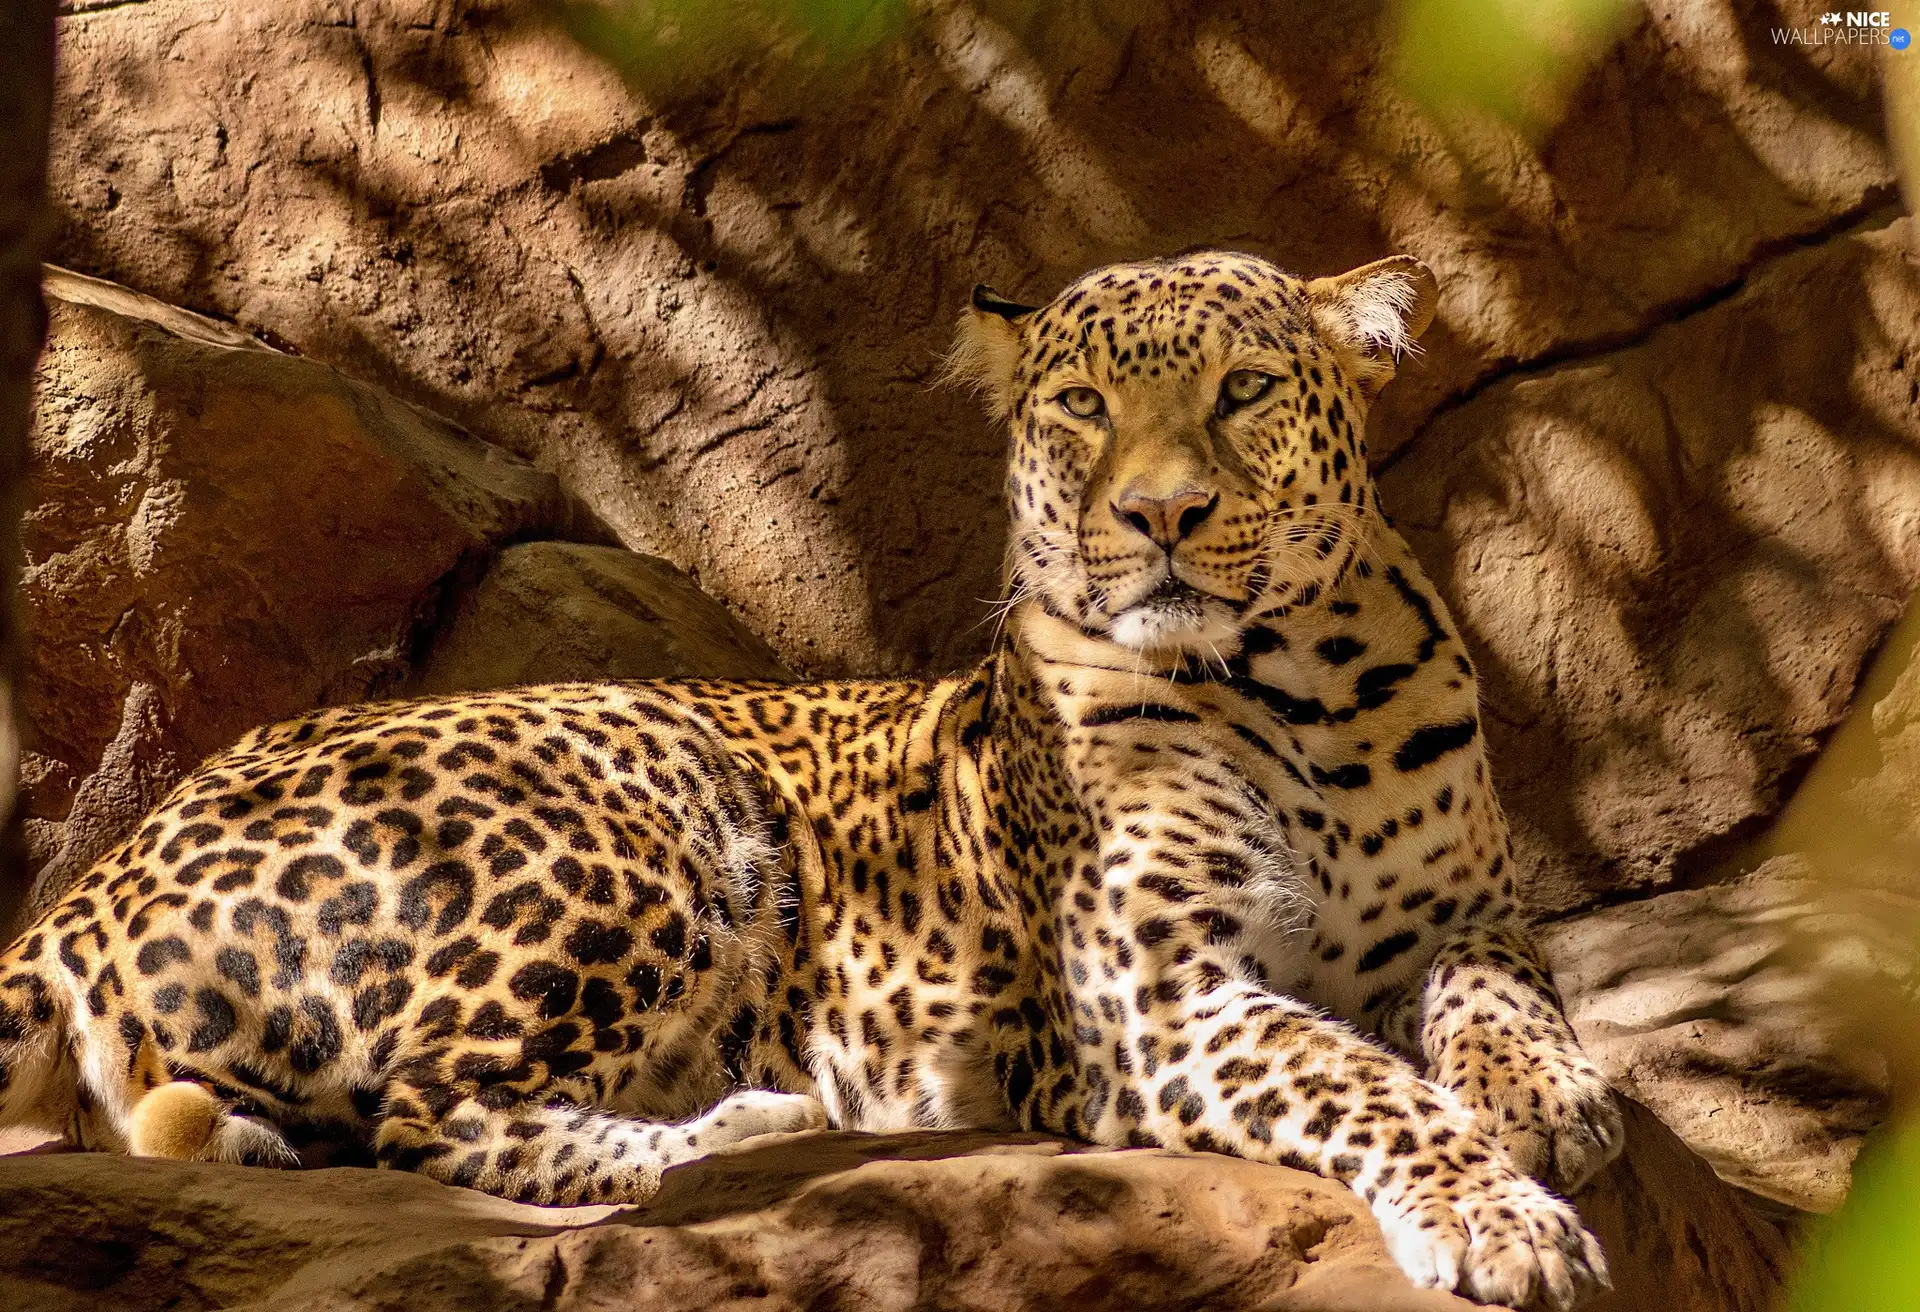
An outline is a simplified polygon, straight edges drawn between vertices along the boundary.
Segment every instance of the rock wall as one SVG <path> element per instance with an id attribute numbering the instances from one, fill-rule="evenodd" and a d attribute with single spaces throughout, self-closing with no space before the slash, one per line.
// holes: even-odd
<path id="1" fill-rule="evenodd" d="M 1911 606 L 1879 654 L 1851 711 L 1778 821 L 1707 874 L 1711 883 L 1599 909 L 1548 926 L 1543 939 L 1583 1042 L 1616 1086 L 1652 1108 L 1729 1182 L 1795 1208 L 1829 1212 L 1847 1196 L 1853 1160 L 1866 1136 L 1890 1115 L 1912 1114 L 1920 1086 L 1920 879 L 1920 606 Z"/>
<path id="2" fill-rule="evenodd" d="M 1096 262 L 1214 242 L 1254 250 L 1316 275 L 1400 249 L 1431 263 L 1444 291 L 1425 354 L 1388 392 L 1369 435 L 1390 502 L 1452 598 L 1489 676 L 1489 720 L 1539 906 L 1552 913 L 1688 877 L 1771 811 L 1846 704 L 1860 666 L 1915 583 L 1914 235 L 1896 217 L 1873 59 L 1860 49 L 1781 46 L 1769 29 L 1819 21 L 1811 0 L 1693 0 L 1650 8 L 1585 76 L 1561 125 L 1537 145 L 1493 127 L 1441 129 L 1398 96 L 1385 75 L 1386 5 L 1226 0 L 1024 6 L 926 0 L 903 38 L 856 64 L 811 77 L 751 61 L 669 95 L 634 89 L 527 5 L 466 0 L 295 0 L 270 6 L 151 0 L 67 16 L 55 154 L 63 261 L 226 319 L 432 408 L 556 475 L 627 545 L 678 564 L 803 672 L 951 667 L 981 650 L 1000 548 L 1001 443 L 965 397 L 929 388 L 955 312 L 975 279 L 1038 298 Z"/>
<path id="3" fill-rule="evenodd" d="M 1920 231 L 1908 217 L 1877 227 L 1878 220 L 1762 263 L 1731 294 L 1605 354 L 1527 370 L 1483 388 L 1437 417 L 1385 474 L 1382 493 L 1474 640 L 1490 740 L 1519 845 L 1534 869 L 1534 904 L 1559 911 L 1704 872 L 1726 853 L 1728 840 L 1775 812 L 1827 731 L 1847 714 L 1861 669 L 1899 617 L 1920 573 Z"/>

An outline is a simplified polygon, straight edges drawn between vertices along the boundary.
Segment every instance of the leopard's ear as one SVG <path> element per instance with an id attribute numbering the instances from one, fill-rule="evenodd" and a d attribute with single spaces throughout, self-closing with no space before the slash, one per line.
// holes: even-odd
<path id="1" fill-rule="evenodd" d="M 1400 356 L 1417 351 L 1416 340 L 1431 324 L 1437 307 L 1437 283 L 1431 271 L 1419 260 L 1403 255 L 1380 260 L 1343 274 L 1312 281 L 1306 286 L 1317 330 L 1349 359 L 1364 395 L 1371 400 L 1392 378 Z"/>
<path id="2" fill-rule="evenodd" d="M 972 388 L 985 397 L 994 419 L 1004 419 L 1013 410 L 1017 367 L 1022 349 L 1022 325 L 1038 308 L 1012 302 L 985 284 L 977 284 L 973 290 L 968 308 L 962 312 L 954 345 L 947 358 L 943 379 Z"/>

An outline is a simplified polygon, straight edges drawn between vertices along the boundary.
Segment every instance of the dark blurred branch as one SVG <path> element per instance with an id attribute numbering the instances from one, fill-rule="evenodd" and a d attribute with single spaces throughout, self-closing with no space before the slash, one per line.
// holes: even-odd
<path id="1" fill-rule="evenodd" d="M 54 69 L 55 0 L 0 0 L 0 941 L 4 941 L 27 891 L 20 820 L 16 808 L 20 747 L 16 683 L 23 667 L 20 617 L 15 598 L 20 561 L 18 528 L 23 505 L 33 370 L 44 339 L 47 318 L 40 287 L 41 263 L 49 242 L 50 217 L 44 200 Z"/>

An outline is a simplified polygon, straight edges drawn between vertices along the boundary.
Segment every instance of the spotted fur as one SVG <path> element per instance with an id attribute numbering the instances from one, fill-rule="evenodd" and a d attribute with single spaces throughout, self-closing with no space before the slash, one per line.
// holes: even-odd
<path id="1" fill-rule="evenodd" d="M 544 1204 L 645 1199 L 666 1166 L 753 1133 L 810 1127 L 1026 1126 L 1105 1143 L 1216 1151 L 1299 1166 L 1344 1181 L 1369 1202 L 1413 1278 L 1496 1302 L 1567 1307 L 1605 1280 L 1604 1260 L 1570 1207 L 1533 1177 L 1574 1189 L 1617 1151 L 1621 1126 L 1606 1086 L 1580 1052 L 1522 924 L 1506 827 L 1488 780 L 1472 666 L 1444 604 L 1378 508 L 1361 437 L 1367 405 L 1433 313 L 1432 278 L 1405 258 L 1306 283 L 1250 256 L 1210 252 L 1092 272 L 1040 310 L 978 293 L 954 360 L 1009 425 L 1011 532 L 1004 637 L 976 670 L 930 682 L 576 684 L 331 709 L 258 731 L 195 773 L 0 959 L 0 1123 L 41 1123 L 86 1146 L 263 1161 L 321 1134 L 451 1183 Z"/>

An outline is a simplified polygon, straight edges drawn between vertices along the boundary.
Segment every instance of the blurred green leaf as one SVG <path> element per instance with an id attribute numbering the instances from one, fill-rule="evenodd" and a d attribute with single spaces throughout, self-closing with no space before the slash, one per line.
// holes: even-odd
<path id="1" fill-rule="evenodd" d="M 910 15 L 910 0 L 552 0 L 550 11 L 574 38 L 606 60 L 632 82 L 660 89 L 708 76 L 740 57 L 771 55 L 782 63 L 828 66 L 855 59 L 903 31 Z"/>
<path id="2" fill-rule="evenodd" d="M 1618 36 L 1633 6 L 1633 0 L 1400 0 L 1393 71 L 1398 86 L 1423 107 L 1442 115 L 1465 110 L 1488 114 L 1532 135 L 1557 121 L 1567 97 L 1592 60 Z"/>
<path id="3" fill-rule="evenodd" d="M 1910 1121 L 1869 1144 L 1855 1164 L 1853 1191 L 1839 1211 L 1816 1225 L 1789 1303 L 1789 1312 L 1912 1312 L 1920 1307 L 1920 1122 Z"/>

